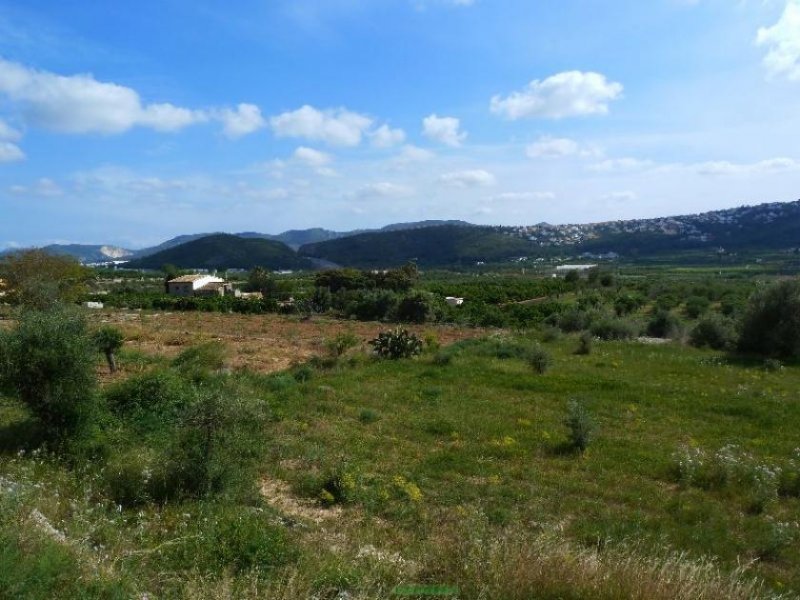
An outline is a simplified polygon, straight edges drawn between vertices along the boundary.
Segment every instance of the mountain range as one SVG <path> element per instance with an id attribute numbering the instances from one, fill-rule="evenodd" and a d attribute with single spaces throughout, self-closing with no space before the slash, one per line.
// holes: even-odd
<path id="1" fill-rule="evenodd" d="M 551 225 L 547 223 L 525 226 L 480 226 L 461 221 L 424 221 L 394 224 L 379 229 L 342 232 L 318 228 L 288 231 L 275 235 L 252 232 L 233 234 L 214 233 L 182 235 L 150 248 L 132 250 L 106 245 L 51 245 L 42 249 L 55 254 L 68 254 L 86 263 L 125 260 L 134 268 L 158 268 L 167 263 L 183 268 L 247 268 L 256 264 L 276 269 L 291 269 L 338 265 L 366 268 L 392 267 L 413 260 L 426 267 L 464 266 L 481 262 L 501 262 L 528 257 L 584 254 L 588 256 L 611 253 L 630 258 L 702 251 L 712 254 L 720 250 L 737 252 L 786 250 L 800 248 L 800 203 L 794 202 L 761 204 L 690 215 L 584 224 Z"/>

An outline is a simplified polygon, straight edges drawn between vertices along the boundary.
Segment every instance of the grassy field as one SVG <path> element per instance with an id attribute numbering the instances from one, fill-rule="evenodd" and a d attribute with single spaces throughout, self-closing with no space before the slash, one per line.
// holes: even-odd
<path id="1" fill-rule="evenodd" d="M 384 362 L 370 357 L 363 343 L 386 325 L 272 316 L 196 315 L 127 316 L 111 312 L 96 319 L 120 324 L 128 337 L 119 379 L 165 367 L 178 350 L 215 338 L 227 345 L 231 388 L 259 402 L 267 417 L 257 432 L 256 493 L 238 498 L 120 507 L 109 496 L 102 471 L 88 463 L 71 468 L 44 454 L 19 450 L 32 426 L 26 413 L 10 398 L 0 403 L 0 591 L 10 597 L 141 597 L 387 598 L 415 594 L 397 585 L 421 584 L 459 587 L 461 598 L 755 598 L 800 593 L 799 473 L 800 369 L 795 365 L 772 369 L 674 343 L 595 342 L 589 354 L 576 355 L 577 335 L 543 342 L 540 335 L 427 326 L 417 330 L 443 346 L 414 359 Z M 570 400 L 580 400 L 593 424 L 591 442 L 583 454 L 569 447 L 565 420 Z M 315 355 L 326 355 L 326 340 L 350 331 L 362 342 L 335 360 L 307 362 Z M 526 360 L 534 344 L 541 344 L 554 359 L 548 372 L 539 375 Z M 140 449 L 165 442 L 150 433 L 135 442 Z"/>

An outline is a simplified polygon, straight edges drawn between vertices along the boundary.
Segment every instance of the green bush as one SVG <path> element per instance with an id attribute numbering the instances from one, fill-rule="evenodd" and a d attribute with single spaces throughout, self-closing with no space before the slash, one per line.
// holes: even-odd
<path id="1" fill-rule="evenodd" d="M 544 374 L 549 370 L 553 363 L 552 356 L 544 349 L 538 346 L 534 346 L 527 351 L 527 362 L 536 373 L 540 374 Z"/>
<path id="2" fill-rule="evenodd" d="M 219 342 L 208 342 L 189 347 L 183 351 L 171 363 L 180 371 L 183 376 L 195 381 L 201 381 L 216 372 L 220 371 L 224 368 L 226 355 L 224 346 Z"/>
<path id="3" fill-rule="evenodd" d="M 227 571 L 241 572 L 253 569 L 265 570 L 287 564 L 297 558 L 297 551 L 284 529 L 269 512 L 237 506 L 225 506 L 218 504 L 204 504 L 190 522 L 184 534 L 173 544 L 165 545 L 159 553 L 166 564 L 178 570 L 190 570 L 215 576 Z"/>
<path id="4" fill-rule="evenodd" d="M 111 373 L 115 373 L 117 369 L 116 358 L 117 351 L 122 347 L 124 340 L 124 336 L 120 330 L 114 327 L 108 326 L 102 326 L 92 336 L 96 346 L 105 356 Z"/>
<path id="5" fill-rule="evenodd" d="M 123 416 L 132 416 L 149 422 L 157 428 L 162 424 L 164 419 L 168 420 L 177 416 L 182 409 L 192 400 L 191 384 L 172 370 L 162 369 L 131 377 L 108 388 L 105 395 L 109 407 L 116 413 Z"/>
<path id="6" fill-rule="evenodd" d="M 568 405 L 568 412 L 563 424 L 567 429 L 568 440 L 570 447 L 582 453 L 586 450 L 592 438 L 594 425 L 590 415 L 583 403 L 577 400 L 571 400 Z"/>
<path id="7" fill-rule="evenodd" d="M 647 335 L 658 338 L 667 338 L 674 339 L 679 338 L 682 334 L 682 325 L 680 319 L 670 311 L 661 309 L 656 311 L 647 324 Z"/>
<path id="8" fill-rule="evenodd" d="M 639 334 L 639 329 L 637 325 L 627 320 L 612 318 L 605 318 L 593 324 L 590 330 L 593 335 L 604 340 L 627 340 L 635 337 Z"/>
<path id="9" fill-rule="evenodd" d="M 0 388 L 10 395 L 18 397 L 41 423 L 44 435 L 51 441 L 58 442 L 67 440 L 86 428 L 96 415 L 98 407 L 95 376 L 96 350 L 82 318 L 76 313 L 54 309 L 46 312 L 26 312 L 21 314 L 18 325 L 13 330 L 0 333 Z"/>
<path id="10" fill-rule="evenodd" d="M 593 346 L 594 340 L 594 336 L 589 332 L 583 332 L 579 338 L 579 343 L 578 347 L 575 352 L 576 354 L 581 355 L 587 355 L 591 354 Z"/>
<path id="11" fill-rule="evenodd" d="M 404 297 L 399 303 L 397 309 L 397 319 L 402 322 L 417 323 L 423 323 L 433 318 L 434 312 L 434 304 L 431 295 L 426 293 L 417 293 L 412 295 Z"/>
<path id="12" fill-rule="evenodd" d="M 331 358 L 339 358 L 350 349 L 358 345 L 359 339 L 351 332 L 338 333 L 334 338 L 326 341 L 325 345 Z"/>
<path id="13" fill-rule="evenodd" d="M 738 347 L 741 351 L 781 358 L 800 358 L 800 280 L 794 279 L 778 283 L 756 293 L 751 298 L 742 320 L 741 333 L 738 340 Z"/>
<path id="14" fill-rule="evenodd" d="M 396 359 L 407 358 L 421 354 L 422 350 L 422 341 L 415 335 L 410 333 L 404 329 L 398 328 L 392 331 L 384 332 L 379 333 L 378 337 L 369 342 L 373 347 L 376 354 L 381 358 Z"/>
<path id="15" fill-rule="evenodd" d="M 690 318 L 695 319 L 699 317 L 708 310 L 710 303 L 707 297 L 699 296 L 693 296 L 686 299 L 685 308 L 686 315 Z"/>
<path id="16" fill-rule="evenodd" d="M 266 406 L 260 401 L 240 396 L 235 387 L 212 381 L 200 389 L 195 389 L 193 402 L 183 411 L 166 452 L 163 469 L 153 484 L 153 498 L 161 502 L 215 496 L 249 496 L 253 491 L 255 483 L 255 469 L 262 452 L 261 438 L 266 420 Z"/>
<path id="17" fill-rule="evenodd" d="M 732 322 L 723 317 L 714 315 L 706 317 L 700 320 L 692 330 L 689 338 L 690 344 L 696 347 L 708 347 L 717 350 L 728 350 L 734 347 L 736 340 L 736 332 Z"/>

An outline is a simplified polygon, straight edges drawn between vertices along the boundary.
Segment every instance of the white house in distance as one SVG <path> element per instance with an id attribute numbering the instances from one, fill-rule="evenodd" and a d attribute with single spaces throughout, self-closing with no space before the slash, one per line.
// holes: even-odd
<path id="1" fill-rule="evenodd" d="M 459 306 L 463 305 L 464 301 L 464 299 L 465 298 L 449 296 L 445 298 L 446 303 L 450 306 Z"/>
<path id="2" fill-rule="evenodd" d="M 556 267 L 556 273 L 566 273 L 572 271 L 576 271 L 580 273 L 586 272 L 594 268 L 598 268 L 596 264 L 572 264 L 568 265 L 561 265 Z"/>
<path id="3" fill-rule="evenodd" d="M 223 295 L 225 282 L 224 279 L 206 274 L 193 274 L 178 277 L 167 282 L 167 291 L 169 295 L 181 296 L 188 297 L 198 295 L 205 295 L 204 292 L 208 293 L 213 292 L 219 295 Z"/>

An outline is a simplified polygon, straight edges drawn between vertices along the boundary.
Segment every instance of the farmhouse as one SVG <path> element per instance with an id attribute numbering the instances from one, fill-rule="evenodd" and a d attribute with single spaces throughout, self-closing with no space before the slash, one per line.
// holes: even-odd
<path id="1" fill-rule="evenodd" d="M 580 273 L 586 272 L 597 267 L 597 264 L 572 264 L 568 265 L 561 265 L 556 267 L 556 273 L 566 273 L 572 271 L 576 271 Z"/>
<path id="2" fill-rule="evenodd" d="M 239 291 L 234 289 L 232 285 L 217 277 L 205 274 L 194 274 L 178 277 L 167 282 L 167 293 L 171 295 L 186 297 L 193 296 L 219 296 L 230 295 L 239 296 Z"/>

